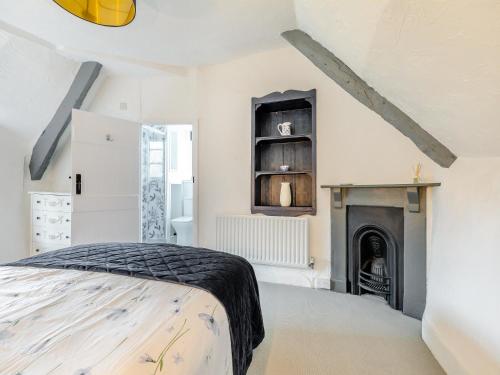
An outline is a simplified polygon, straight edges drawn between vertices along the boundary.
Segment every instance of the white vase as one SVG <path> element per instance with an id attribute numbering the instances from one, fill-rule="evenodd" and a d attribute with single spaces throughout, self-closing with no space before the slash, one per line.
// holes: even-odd
<path id="1" fill-rule="evenodd" d="M 287 207 L 291 206 L 292 201 L 291 190 L 291 184 L 288 182 L 282 182 L 281 184 L 280 199 L 280 203 L 282 207 Z"/>

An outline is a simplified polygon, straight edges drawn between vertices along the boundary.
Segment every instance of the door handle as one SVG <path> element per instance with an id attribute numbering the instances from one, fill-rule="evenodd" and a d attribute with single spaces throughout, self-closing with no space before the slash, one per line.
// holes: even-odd
<path id="1" fill-rule="evenodd" d="M 76 174 L 76 195 L 81 195 L 81 188 L 82 184 L 81 179 L 81 174 Z"/>

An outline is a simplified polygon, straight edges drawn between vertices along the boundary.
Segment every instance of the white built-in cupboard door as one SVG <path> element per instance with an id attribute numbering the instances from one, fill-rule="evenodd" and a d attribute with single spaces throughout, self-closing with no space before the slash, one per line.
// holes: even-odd
<path id="1" fill-rule="evenodd" d="M 71 147 L 72 153 L 72 200 L 73 204 L 72 225 L 72 245 L 102 242 L 139 242 L 140 238 L 140 160 L 141 128 L 140 124 L 120 119 L 112 118 L 78 110 L 73 110 Z M 79 180 L 78 176 L 81 176 L 81 185 Z"/>

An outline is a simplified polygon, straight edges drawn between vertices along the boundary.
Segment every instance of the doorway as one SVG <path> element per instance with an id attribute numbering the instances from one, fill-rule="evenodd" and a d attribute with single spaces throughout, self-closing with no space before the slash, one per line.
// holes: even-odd
<path id="1" fill-rule="evenodd" d="M 142 241 L 146 243 L 167 243 L 185 246 L 192 246 L 195 242 L 195 193 L 193 172 L 194 166 L 193 125 L 144 125 L 142 129 L 141 196 L 141 229 Z"/>

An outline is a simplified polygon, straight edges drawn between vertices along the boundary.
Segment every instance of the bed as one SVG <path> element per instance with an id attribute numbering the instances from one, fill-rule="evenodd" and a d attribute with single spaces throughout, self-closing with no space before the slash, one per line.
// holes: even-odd
<path id="1" fill-rule="evenodd" d="M 204 249 L 171 245 L 114 243 L 79 246 L 47 253 L 8 264 L 0 267 L 0 373 L 21 375 L 60 374 L 68 375 L 212 374 L 245 374 L 252 360 L 252 352 L 264 338 L 264 330 L 255 275 L 250 264 L 240 257 Z"/>

